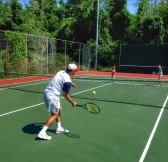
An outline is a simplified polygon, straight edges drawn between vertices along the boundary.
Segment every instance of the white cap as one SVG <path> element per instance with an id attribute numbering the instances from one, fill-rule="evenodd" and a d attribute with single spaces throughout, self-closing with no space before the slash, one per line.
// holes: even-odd
<path id="1" fill-rule="evenodd" d="M 77 70 L 77 66 L 74 64 L 69 64 L 67 68 L 70 70 L 74 71 Z"/>

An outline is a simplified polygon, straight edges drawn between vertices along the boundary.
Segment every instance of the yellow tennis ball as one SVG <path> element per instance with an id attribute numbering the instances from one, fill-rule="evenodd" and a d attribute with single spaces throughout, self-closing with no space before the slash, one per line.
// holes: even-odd
<path id="1" fill-rule="evenodd" d="M 96 94 L 96 91 L 91 92 L 94 94 Z"/>

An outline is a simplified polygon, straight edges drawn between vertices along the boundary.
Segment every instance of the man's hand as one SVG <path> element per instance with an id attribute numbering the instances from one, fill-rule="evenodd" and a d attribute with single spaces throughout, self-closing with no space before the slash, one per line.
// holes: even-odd
<path id="1" fill-rule="evenodd" d="M 76 107 L 77 105 L 77 103 L 73 101 L 69 95 L 67 94 L 69 93 L 64 92 L 64 98 L 71 103 L 73 107 Z"/>
<path id="2" fill-rule="evenodd" d="M 76 84 L 72 83 L 72 88 L 77 88 Z"/>
<path id="3" fill-rule="evenodd" d="M 72 106 L 75 107 L 77 106 L 77 103 L 76 102 L 72 102 Z"/>

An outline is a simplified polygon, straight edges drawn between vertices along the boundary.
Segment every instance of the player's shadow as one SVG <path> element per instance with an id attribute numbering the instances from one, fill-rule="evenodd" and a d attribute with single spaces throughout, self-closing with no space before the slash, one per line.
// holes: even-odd
<path id="1" fill-rule="evenodd" d="M 119 103 L 123 104 L 136 105 L 143 106 L 144 107 L 157 108 L 161 109 L 162 107 L 163 106 L 159 106 L 150 104 L 145 104 L 141 103 L 143 104 L 137 103 L 124 102 L 120 101 L 122 102 L 118 101 L 109 100 L 99 99 L 84 97 L 80 97 L 71 95 L 72 98 L 84 99 L 84 100 L 88 99 L 86 100 L 99 101 L 108 102 Z M 164 109 L 168 109 L 168 106 L 167 106 L 165 107 L 164 108 Z"/>
<path id="2" fill-rule="evenodd" d="M 38 134 L 42 128 L 44 124 L 45 123 L 31 123 L 33 124 L 29 124 L 23 127 L 22 130 L 24 133 L 29 134 Z M 55 131 L 50 129 L 46 130 L 54 133 L 55 133 Z M 36 140 L 42 140 L 37 137 L 35 139 Z"/>
<path id="3" fill-rule="evenodd" d="M 24 133 L 31 134 L 38 134 L 41 129 L 42 129 L 43 123 L 31 123 L 33 124 L 29 124 L 23 127 L 22 130 Z"/>
<path id="4" fill-rule="evenodd" d="M 29 134 L 38 134 L 42 128 L 44 124 L 45 123 L 31 123 L 33 124 L 29 124 L 23 127 L 22 130 L 24 133 Z M 63 134 L 69 137 L 78 138 L 80 138 L 80 136 L 72 133 L 65 133 Z M 46 131 L 54 133 L 55 135 L 55 130 L 51 129 L 49 129 Z M 40 138 L 36 137 L 35 140 L 42 140 Z"/>

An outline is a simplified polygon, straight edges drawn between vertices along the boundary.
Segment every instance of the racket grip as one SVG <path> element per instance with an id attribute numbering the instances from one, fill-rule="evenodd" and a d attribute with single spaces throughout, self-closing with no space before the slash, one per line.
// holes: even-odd
<path id="1" fill-rule="evenodd" d="M 83 107 L 83 105 L 76 104 L 78 105 L 75 106 L 78 106 Z"/>

